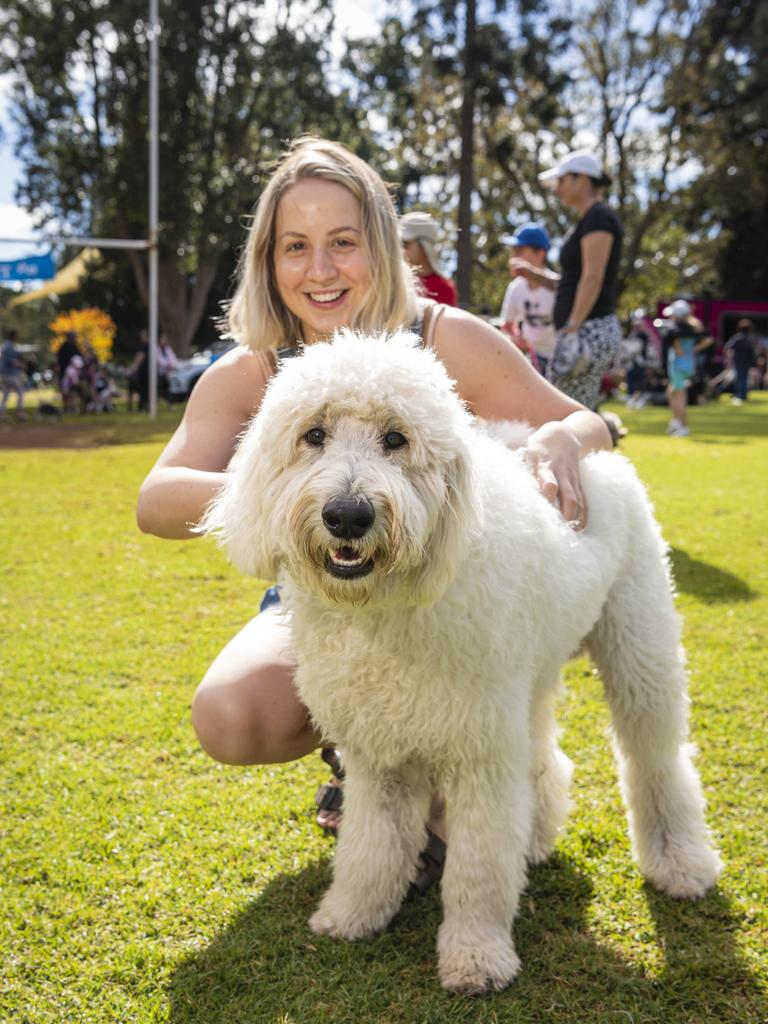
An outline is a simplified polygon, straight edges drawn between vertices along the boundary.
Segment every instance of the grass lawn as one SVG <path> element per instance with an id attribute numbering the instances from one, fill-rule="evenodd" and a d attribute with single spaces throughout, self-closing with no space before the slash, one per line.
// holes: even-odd
<path id="1" fill-rule="evenodd" d="M 217 766 L 200 751 L 189 723 L 188 708 L 197 681 L 220 647 L 256 607 L 261 587 L 236 575 L 210 541 L 166 542 L 139 535 L 133 520 L 135 493 L 179 413 L 163 410 L 157 424 L 124 413 L 75 421 L 0 424 L 0 567 L 1 689 L 4 718 L 0 776 L 0 1021 L 17 1023 L 172 1024 L 507 1024 L 757 1024 L 768 1019 L 767 736 L 768 514 L 768 392 L 738 409 L 724 402 L 693 410 L 691 440 L 665 438 L 666 409 L 621 412 L 631 432 L 621 446 L 647 482 L 673 555 L 690 664 L 693 737 L 709 802 L 709 817 L 727 866 L 718 890 L 698 903 L 678 903 L 645 886 L 630 857 L 598 678 L 584 659 L 571 664 L 561 709 L 565 748 L 576 763 L 573 815 L 551 862 L 533 870 L 514 931 L 524 970 L 507 992 L 477 1000 L 446 996 L 437 985 L 434 945 L 440 914 L 438 894 L 404 908 L 391 929 L 375 940 L 347 946 L 311 936 L 305 921 L 328 881 L 331 849 L 308 815 L 315 787 L 326 776 L 319 759 L 263 769 Z"/>

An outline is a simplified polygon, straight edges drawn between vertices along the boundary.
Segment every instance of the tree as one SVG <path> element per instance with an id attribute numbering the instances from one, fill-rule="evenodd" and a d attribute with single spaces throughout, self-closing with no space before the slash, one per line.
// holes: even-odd
<path id="1" fill-rule="evenodd" d="M 662 102 L 666 79 L 673 73 L 681 40 L 690 29 L 690 20 L 685 4 L 671 5 L 664 0 L 593 0 L 573 23 L 572 46 L 564 57 L 563 66 L 569 77 L 563 113 L 553 125 L 556 151 L 585 146 L 598 150 L 613 177 L 609 198 L 618 208 L 626 234 L 617 285 L 624 313 L 639 305 L 649 306 L 668 291 L 656 292 L 662 281 L 676 293 L 683 284 L 683 262 L 696 247 L 697 241 L 675 227 L 680 214 L 679 178 L 686 156 L 672 128 L 673 116 Z M 549 217 L 564 230 L 569 219 L 551 195 L 546 195 Z"/>
<path id="2" fill-rule="evenodd" d="M 719 242 L 714 258 L 718 293 L 729 298 L 753 299 L 768 296 L 768 262 L 764 254 L 768 227 L 768 6 L 759 0 L 744 0 L 736 5 L 718 0 L 691 0 L 696 18 L 667 89 L 666 98 L 680 136 L 680 144 L 699 170 L 689 187 L 688 225 Z"/>
<path id="3" fill-rule="evenodd" d="M 457 226 L 458 232 L 457 257 L 457 290 L 460 303 L 468 305 L 471 299 L 472 255 L 472 202 L 474 186 L 475 130 L 475 114 L 479 77 L 476 57 L 477 35 L 477 9 L 476 0 L 465 0 L 465 10 L 463 48 L 463 75 L 460 126 L 459 189 Z"/>
<path id="4" fill-rule="evenodd" d="M 480 308 L 498 300 L 506 277 L 499 238 L 515 223 L 518 203 L 507 178 L 509 167 L 533 167 L 538 143 L 526 129 L 550 122 L 557 110 L 557 96 L 565 81 L 549 59 L 561 50 L 567 38 L 567 21 L 543 13 L 537 0 L 521 0 L 514 4 L 498 0 L 491 8 L 440 0 L 417 0 L 408 14 L 387 17 L 377 38 L 350 43 L 345 65 L 354 80 L 350 87 L 358 104 L 369 113 L 370 126 L 388 155 L 385 165 L 388 176 L 401 183 L 397 198 L 403 208 L 416 205 L 432 210 L 448 231 L 454 225 L 458 230 L 458 280 L 462 304 Z"/>
<path id="5" fill-rule="evenodd" d="M 611 196 L 619 206 L 626 234 L 619 286 L 624 313 L 637 306 L 653 307 L 659 297 L 712 292 L 753 298 L 768 291 L 768 278 L 761 240 L 768 228 L 768 180 L 765 172 L 768 135 L 768 74 L 766 70 L 768 9 L 756 0 L 734 6 L 717 0 L 682 0 L 671 5 L 664 0 L 593 0 L 574 24 L 573 50 L 565 56 L 572 84 L 566 92 L 569 115 L 557 123 L 555 133 L 567 149 L 575 137 L 595 139 L 615 177 Z"/>
<path id="6" fill-rule="evenodd" d="M 160 320 L 178 352 L 186 352 L 197 329 L 224 253 L 242 244 L 242 220 L 258 197 L 265 170 L 287 139 L 310 130 L 339 138 L 356 137 L 357 118 L 343 97 L 328 88 L 326 44 L 333 16 L 327 0 L 282 5 L 274 22 L 261 3 L 230 0 L 185 4 L 161 0 L 160 71 L 161 134 L 160 139 Z M 56 216 L 74 230 L 102 236 L 147 237 L 147 29 L 145 0 L 67 0 L 53 5 L 43 0 L 7 0 L 0 20 L 7 41 L 0 68 L 15 72 L 14 113 L 19 129 L 19 154 L 26 172 L 17 198 L 45 224 Z M 144 256 L 133 250 L 128 257 L 137 289 L 145 302 L 148 294 Z"/>

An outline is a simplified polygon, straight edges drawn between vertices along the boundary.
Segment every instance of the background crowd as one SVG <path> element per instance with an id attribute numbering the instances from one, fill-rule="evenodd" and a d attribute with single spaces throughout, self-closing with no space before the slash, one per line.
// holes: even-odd
<path id="1" fill-rule="evenodd" d="M 612 181 L 595 152 L 580 150 L 569 152 L 538 179 L 574 218 L 557 247 L 557 270 L 551 260 L 553 242 L 543 222 L 522 222 L 508 241 L 508 279 L 498 317 L 487 316 L 524 354 L 534 367 L 568 396 L 595 410 L 604 398 L 625 400 L 629 409 L 668 403 L 672 414 L 667 432 L 676 438 L 689 436 L 688 406 L 731 392 L 734 405 L 747 401 L 750 389 L 765 387 L 767 342 L 750 319 L 741 317 L 733 334 L 717 340 L 707 331 L 688 300 L 679 297 L 655 316 L 653 310 L 636 309 L 622 324 L 617 314 L 624 229 L 619 215 L 603 196 Z M 149 403 L 149 344 L 146 330 L 139 330 L 131 363 L 113 363 L 99 357 L 87 338 L 70 329 L 55 347 L 55 364 L 41 375 L 37 360 L 21 353 L 18 331 L 10 327 L 5 331 L 0 360 L 0 415 L 5 414 L 14 395 L 17 415 L 23 415 L 25 391 L 45 380 L 56 386 L 61 404 L 39 403 L 43 413 L 111 412 L 124 397 L 128 410 L 146 411 Z M 427 210 L 413 209 L 401 214 L 399 223 L 402 252 L 423 298 L 451 307 L 459 304 L 458 292 L 448 268 L 446 230 Z M 171 380 L 181 363 L 167 335 L 160 334 L 157 351 L 158 396 L 170 405 L 173 399 Z"/>

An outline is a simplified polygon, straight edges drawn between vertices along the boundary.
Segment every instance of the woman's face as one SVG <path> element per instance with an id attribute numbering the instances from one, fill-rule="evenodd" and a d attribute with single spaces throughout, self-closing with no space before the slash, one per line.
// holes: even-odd
<path id="1" fill-rule="evenodd" d="M 402 242 L 402 248 L 405 259 L 408 264 L 418 272 L 425 274 L 431 269 L 423 249 L 418 240 L 414 239 Z"/>
<path id="2" fill-rule="evenodd" d="M 327 336 L 335 330 L 351 323 L 354 314 L 359 311 L 370 286 L 369 267 L 362 227 L 362 212 L 358 200 L 342 185 L 319 178 L 309 178 L 289 188 L 278 203 L 275 227 L 274 268 L 278 292 L 285 305 L 301 322 L 304 341 L 310 342 Z"/>
<path id="3" fill-rule="evenodd" d="M 591 188 L 591 184 L 587 176 L 583 174 L 568 173 L 559 178 L 555 189 L 555 193 L 562 204 L 567 207 L 578 208 Z"/>

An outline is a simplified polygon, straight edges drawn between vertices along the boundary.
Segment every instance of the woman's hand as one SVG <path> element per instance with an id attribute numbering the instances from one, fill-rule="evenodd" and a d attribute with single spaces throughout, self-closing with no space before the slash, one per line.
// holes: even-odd
<path id="1" fill-rule="evenodd" d="M 586 500 L 581 486 L 580 471 L 580 461 L 581 443 L 572 430 L 562 422 L 552 422 L 544 425 L 529 437 L 524 455 L 538 483 L 541 493 L 558 508 L 564 519 L 576 530 L 581 530 L 586 526 L 587 518 Z"/>

